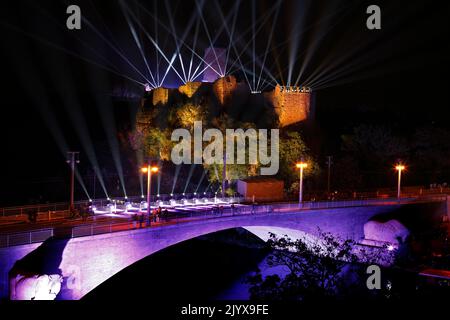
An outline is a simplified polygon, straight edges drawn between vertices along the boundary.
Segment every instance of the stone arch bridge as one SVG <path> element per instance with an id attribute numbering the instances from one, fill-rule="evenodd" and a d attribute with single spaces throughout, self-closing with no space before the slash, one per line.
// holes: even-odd
<path id="1" fill-rule="evenodd" d="M 35 274 L 61 274 L 64 280 L 59 298 L 66 299 L 79 299 L 108 279 L 130 265 L 158 251 L 186 240 L 225 229 L 242 227 L 266 240 L 269 231 L 281 235 L 286 234 L 294 238 L 305 234 L 313 236 L 317 232 L 317 228 L 341 237 L 360 240 L 364 237 L 363 227 L 366 222 L 376 216 L 388 215 L 399 210 L 407 215 L 410 210 L 403 210 L 407 207 L 419 206 L 424 204 L 382 204 L 328 209 L 275 211 L 253 214 L 242 214 L 200 219 L 154 227 L 65 239 L 50 238 L 43 242 L 0 248 L 0 268 L 1 276 L 0 289 L 1 299 L 8 299 L 10 278 L 16 272 Z M 433 211 L 446 211 L 446 206 L 441 203 L 434 203 Z M 428 212 L 432 209 L 421 210 L 422 214 Z"/>

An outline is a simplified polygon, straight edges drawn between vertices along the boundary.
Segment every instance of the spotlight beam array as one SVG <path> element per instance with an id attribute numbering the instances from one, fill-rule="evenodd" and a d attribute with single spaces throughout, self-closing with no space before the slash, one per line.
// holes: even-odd
<path id="1" fill-rule="evenodd" d="M 26 93 L 31 97 L 39 97 L 36 100 L 37 103 L 33 104 L 35 106 L 54 139 L 59 150 L 61 152 L 62 158 L 65 158 L 69 149 L 68 144 L 60 125 L 54 114 L 50 108 L 50 104 L 45 93 L 45 90 L 40 79 L 35 76 L 36 72 L 29 72 L 34 68 L 28 59 L 21 62 L 21 65 L 16 68 L 19 77 L 22 83 Z M 91 198 L 83 181 L 76 167 L 75 169 L 76 178 L 87 198 Z M 22 47 L 22 43 L 18 41 L 18 46 Z M 22 50 L 25 52 L 27 48 L 23 47 Z M 10 61 L 15 61 L 14 59 L 10 59 Z"/>
<path id="2" fill-rule="evenodd" d="M 178 177 L 181 167 L 181 165 L 177 165 L 175 171 L 175 173 L 173 181 L 172 189 L 171 194 L 175 193 L 174 192 L 175 187 L 177 182 Z"/>
<path id="3" fill-rule="evenodd" d="M 82 16 L 83 22 L 101 38 L 112 49 L 130 66 L 131 66 L 133 70 L 141 76 L 147 83 L 151 82 L 131 61 L 104 36 L 101 33 L 93 24 L 91 24 L 89 20 L 84 16 Z"/>
<path id="4" fill-rule="evenodd" d="M 146 30 L 145 28 L 133 12 L 124 4 L 126 9 L 130 14 L 149 40 L 155 47 L 160 54 L 168 64 L 165 75 L 172 69 L 180 79 L 182 81 L 184 81 L 183 77 L 181 76 L 177 70 L 173 67 L 173 63 L 177 55 L 175 52 L 171 60 L 169 60 L 159 46 L 157 42 Z M 161 80 L 158 84 L 158 86 L 162 86 L 163 80 Z"/>
<path id="5" fill-rule="evenodd" d="M 256 90 L 259 90 L 262 91 L 262 89 L 260 90 L 259 87 L 263 70 L 265 69 L 265 65 L 267 56 L 269 50 L 269 46 L 272 41 L 273 35 L 275 28 L 276 23 L 278 18 L 280 6 L 280 1 L 278 1 L 274 18 L 270 32 L 266 48 L 264 54 L 263 62 L 262 63 L 259 76 L 257 85 L 256 86 Z"/>
<path id="6" fill-rule="evenodd" d="M 187 188 L 191 180 L 192 175 L 194 170 L 196 167 L 196 165 L 191 163 L 190 168 L 188 175 L 188 179 L 187 177 L 184 189 L 183 194 L 186 193 Z"/>
<path id="7" fill-rule="evenodd" d="M 127 21 L 130 31 L 142 57 L 149 74 L 152 80 L 153 81 L 149 81 L 149 83 L 154 89 L 157 85 L 155 84 L 157 83 L 150 68 L 141 44 L 138 37 L 135 29 L 130 20 L 129 15 L 125 12 L 127 11 L 123 10 L 124 15 Z M 123 7 L 123 1 L 120 1 L 121 6 Z"/>
<path id="8" fill-rule="evenodd" d="M 199 181 L 195 190 L 195 193 L 197 193 L 199 188 L 203 181 L 206 175 L 207 170 L 205 170 L 207 169 L 203 170 L 201 177 Z"/>
<path id="9" fill-rule="evenodd" d="M 206 65 L 210 68 L 219 76 L 221 76 L 220 72 L 219 72 L 214 68 L 212 67 L 212 63 L 209 63 L 203 59 L 203 57 L 198 54 L 194 49 L 185 42 L 181 40 L 182 46 L 190 50 L 192 54 L 196 56 L 199 59 Z M 171 32 L 170 28 L 165 25 L 160 21 L 159 21 L 157 16 L 148 11 L 145 7 L 139 4 L 139 6 L 143 9 L 143 13 L 144 12 L 150 16 L 154 21 L 164 28 L 166 32 L 171 33 Z M 173 70 L 177 73 L 181 80 L 183 80 L 176 70 L 175 69 Z M 159 53 L 159 45 L 158 47 L 154 46 L 156 47 Z"/>
<path id="10" fill-rule="evenodd" d="M 71 51 L 65 48 L 43 38 L 36 35 L 34 35 L 16 27 L 4 22 L 0 21 L 0 25 L 2 25 L 18 33 L 22 34 L 39 42 L 47 46 L 55 49 L 76 58 L 101 68 L 110 72 L 118 76 L 122 77 L 139 85 L 139 86 L 143 86 L 146 84 L 135 79 L 124 74 L 118 72 L 114 70 L 107 66 L 101 64 L 95 61 L 89 59 Z"/>

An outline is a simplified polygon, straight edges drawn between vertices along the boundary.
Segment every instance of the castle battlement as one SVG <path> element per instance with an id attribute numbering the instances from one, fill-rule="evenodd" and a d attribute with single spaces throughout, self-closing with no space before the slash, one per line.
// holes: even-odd
<path id="1" fill-rule="evenodd" d="M 309 87 L 297 86 L 279 86 L 280 90 L 280 92 L 289 93 L 311 93 L 312 91 L 313 90 Z"/>

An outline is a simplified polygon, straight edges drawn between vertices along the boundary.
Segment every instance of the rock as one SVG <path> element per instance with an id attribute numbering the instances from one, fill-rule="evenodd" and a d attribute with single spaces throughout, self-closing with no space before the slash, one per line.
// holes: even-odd
<path id="1" fill-rule="evenodd" d="M 392 244 L 397 246 L 405 241 L 409 234 L 409 230 L 402 224 L 397 220 L 390 220 L 386 222 L 369 221 L 364 224 L 364 232 L 365 240 L 370 240 L 380 242 L 384 242 Z"/>
<path id="2" fill-rule="evenodd" d="M 50 275 L 35 275 L 27 277 L 19 274 L 15 278 L 11 279 L 10 283 L 10 287 L 11 291 L 10 298 L 12 300 L 54 300 L 61 289 L 61 284 L 63 280 L 61 276 L 56 274 Z"/>

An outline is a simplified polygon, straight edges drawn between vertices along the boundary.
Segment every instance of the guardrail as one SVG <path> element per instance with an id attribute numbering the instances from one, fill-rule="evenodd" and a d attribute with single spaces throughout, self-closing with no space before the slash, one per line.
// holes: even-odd
<path id="1" fill-rule="evenodd" d="M 441 202 L 448 200 L 446 195 L 419 198 L 385 199 L 350 200 L 344 201 L 308 201 L 301 204 L 297 203 L 278 203 L 259 205 L 246 205 L 233 208 L 232 207 L 220 208 L 220 205 L 210 210 L 199 212 L 191 212 L 187 215 L 166 218 L 159 220 L 156 226 L 170 225 L 208 219 L 213 219 L 245 215 L 288 213 L 322 209 L 331 209 L 351 207 L 391 205 L 396 205 L 418 203 Z M 140 228 L 140 222 L 131 220 L 127 222 L 111 222 L 104 224 L 94 224 L 75 226 L 71 228 L 71 233 L 66 236 L 73 238 L 97 235 L 136 229 Z M 36 230 L 18 233 L 0 235 L 0 247 L 5 247 L 42 242 L 53 236 L 55 232 L 53 228 Z M 146 218 L 143 223 L 144 227 L 149 227 Z M 153 223 L 149 226 L 155 226 Z"/>
<path id="2" fill-rule="evenodd" d="M 0 208 L 0 217 L 26 215 L 30 212 L 54 212 L 67 210 L 69 205 L 67 202 L 59 202 L 61 203 L 42 204 L 7 207 Z M 365 192 L 339 192 L 338 196 L 341 195 L 347 195 L 348 199 L 349 200 L 337 198 L 332 201 L 353 201 L 362 200 L 381 199 L 385 200 L 395 196 L 397 192 L 396 190 L 386 189 L 380 189 L 377 191 Z M 418 197 L 437 196 L 450 194 L 450 187 L 436 187 L 431 189 L 420 187 L 402 187 L 402 197 Z M 179 200 L 182 198 L 190 199 L 203 197 L 214 198 L 214 194 L 209 192 L 206 195 L 202 194 L 187 193 L 184 197 L 182 194 L 176 194 L 173 196 L 166 194 L 161 194 L 159 197 L 155 195 L 152 196 L 152 202 L 159 200 L 167 201 L 173 198 Z M 103 206 L 111 201 L 105 198 L 101 199 L 95 199 L 91 202 L 87 200 L 77 201 L 74 204 L 77 209 L 87 205 L 93 204 L 97 206 Z M 120 201 L 126 201 L 138 203 L 145 199 L 139 196 L 131 196 L 126 199 L 124 198 L 120 198 L 114 199 Z M 258 201 L 272 201 L 273 199 L 269 198 L 260 200 Z M 314 198 L 315 193 L 311 193 L 309 197 Z"/>
<path id="3" fill-rule="evenodd" d="M 0 247 L 5 247 L 21 245 L 27 244 L 38 243 L 42 242 L 54 235 L 54 231 L 52 228 L 36 230 L 29 232 L 16 233 L 4 235 L 0 235 Z"/>
<path id="4" fill-rule="evenodd" d="M 20 206 L 6 207 L 0 208 L 0 217 L 17 216 L 25 216 L 29 213 L 42 213 L 53 212 L 68 211 L 69 204 L 65 202 L 60 203 L 43 204 Z M 81 209 L 82 207 L 91 205 L 98 206 L 104 206 L 109 203 L 114 203 L 114 201 L 139 203 L 146 200 L 138 196 L 133 196 L 126 199 L 120 198 L 109 200 L 105 198 L 103 199 L 95 199 L 91 201 L 87 200 L 73 202 L 76 209 Z M 214 194 L 209 193 L 206 195 L 202 195 L 186 194 L 186 196 L 177 195 L 174 198 L 177 201 L 181 200 L 182 198 L 190 200 L 195 198 L 199 198 L 207 197 L 211 199 L 214 198 Z M 172 198 L 170 195 L 161 195 L 158 197 L 153 195 L 151 202 L 155 204 L 158 200 L 167 201 Z M 239 198 L 237 197 L 229 197 L 232 198 Z"/>

